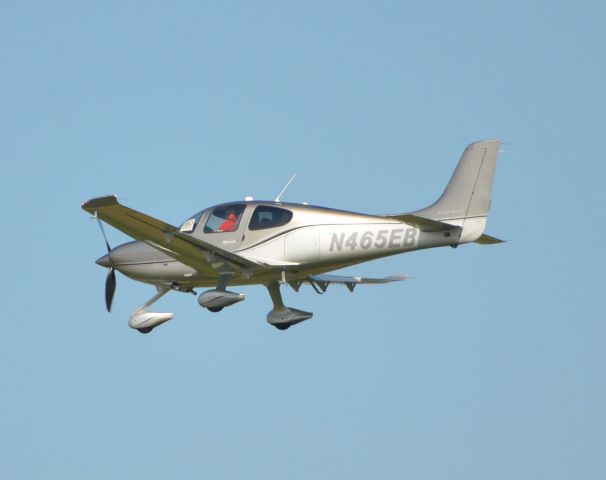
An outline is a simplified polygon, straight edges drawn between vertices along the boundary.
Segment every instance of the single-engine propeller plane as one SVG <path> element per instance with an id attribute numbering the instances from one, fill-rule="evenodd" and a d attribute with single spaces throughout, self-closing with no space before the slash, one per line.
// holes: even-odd
<path id="1" fill-rule="evenodd" d="M 266 318 L 270 324 L 282 330 L 312 317 L 313 313 L 284 306 L 279 286 L 288 284 L 297 292 L 303 283 L 309 284 L 319 293 L 324 293 L 330 284 L 343 284 L 351 291 L 359 284 L 380 284 L 407 279 L 406 275 L 377 278 L 337 276 L 327 272 L 382 257 L 422 249 L 446 246 L 454 247 L 466 243 L 494 244 L 502 241 L 484 234 L 490 203 L 492 184 L 500 140 L 474 142 L 466 148 L 441 198 L 427 208 L 409 213 L 382 215 L 371 215 L 307 205 L 282 202 L 279 195 L 274 201 L 256 201 L 252 199 L 221 204 L 201 211 L 185 221 L 179 228 L 120 204 L 115 196 L 98 197 L 84 203 L 81 207 L 98 219 L 109 252 L 95 262 L 109 269 L 106 281 L 106 307 L 110 312 L 116 285 L 116 270 L 135 280 L 154 285 L 158 292 L 131 315 L 129 326 L 144 334 L 174 317 L 173 313 L 148 312 L 151 305 L 171 290 L 194 293 L 194 288 L 211 287 L 198 295 L 198 304 L 214 313 L 245 299 L 245 295 L 226 289 L 231 286 L 261 284 L 267 288 L 274 306 Z M 101 220 L 136 239 L 112 249 L 107 241 Z"/>

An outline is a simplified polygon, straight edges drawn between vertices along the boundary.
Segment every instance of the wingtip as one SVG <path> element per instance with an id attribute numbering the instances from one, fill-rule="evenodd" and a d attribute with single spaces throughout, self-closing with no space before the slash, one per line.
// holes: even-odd
<path id="1" fill-rule="evenodd" d="M 81 205 L 81 208 L 87 211 L 91 212 L 99 208 L 118 204 L 117 195 L 109 195 L 107 196 L 97 197 L 89 200 L 85 202 Z"/>

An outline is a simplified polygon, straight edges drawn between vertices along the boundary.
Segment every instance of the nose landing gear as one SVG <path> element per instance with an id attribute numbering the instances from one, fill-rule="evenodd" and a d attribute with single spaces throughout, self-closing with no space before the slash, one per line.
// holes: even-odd
<path id="1" fill-rule="evenodd" d="M 157 287 L 158 293 L 133 313 L 128 323 L 130 327 L 137 330 L 141 333 L 146 334 L 152 331 L 154 328 L 163 323 L 174 318 L 174 313 L 168 313 L 148 312 L 147 308 L 157 301 L 171 289 L 167 287 Z"/>

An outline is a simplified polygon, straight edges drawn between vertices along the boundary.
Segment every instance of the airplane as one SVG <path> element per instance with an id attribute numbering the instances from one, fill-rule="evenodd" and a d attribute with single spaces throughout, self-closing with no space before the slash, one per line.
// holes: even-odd
<path id="1" fill-rule="evenodd" d="M 313 313 L 283 305 L 281 285 L 288 285 L 298 292 L 302 284 L 309 284 L 318 293 L 324 293 L 331 284 L 345 285 L 352 292 L 359 284 L 383 284 L 407 279 L 407 274 L 379 278 L 333 275 L 331 271 L 387 256 L 423 249 L 447 246 L 453 247 L 472 242 L 483 244 L 502 243 L 500 239 L 484 234 L 490 205 L 493 180 L 500 140 L 485 140 L 470 144 L 464 151 L 444 191 L 437 201 L 426 208 L 408 213 L 372 215 L 303 204 L 282 202 L 281 197 L 288 184 L 274 201 L 259 201 L 247 196 L 245 200 L 220 204 L 200 211 L 177 227 L 120 204 L 116 196 L 97 197 L 84 203 L 81 207 L 97 219 L 106 243 L 108 253 L 97 260 L 97 264 L 108 269 L 105 292 L 106 306 L 110 312 L 116 287 L 116 270 L 132 279 L 156 286 L 157 293 L 131 314 L 128 325 L 144 334 L 173 318 L 174 314 L 147 311 L 150 306 L 170 291 L 193 293 L 201 306 L 214 313 L 246 299 L 244 294 L 228 290 L 228 286 L 265 285 L 274 306 L 265 319 L 281 331 L 311 318 Z M 101 221 L 105 222 L 135 239 L 111 249 Z M 194 288 L 211 287 L 198 295 Z"/>

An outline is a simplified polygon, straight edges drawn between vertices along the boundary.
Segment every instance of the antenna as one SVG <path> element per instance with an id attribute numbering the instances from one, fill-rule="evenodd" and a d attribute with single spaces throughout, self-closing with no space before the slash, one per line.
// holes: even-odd
<path id="1" fill-rule="evenodd" d="M 287 183 L 275 199 L 274 201 L 276 202 L 280 202 L 281 201 L 280 198 L 282 195 L 286 190 L 290 184 L 294 179 L 296 177 L 296 173 L 294 174 L 293 174 L 289 181 Z"/>

